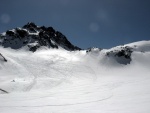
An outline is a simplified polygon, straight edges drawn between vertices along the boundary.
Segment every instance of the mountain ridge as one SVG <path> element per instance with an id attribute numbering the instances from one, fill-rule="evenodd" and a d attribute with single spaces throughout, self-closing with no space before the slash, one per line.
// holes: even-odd
<path id="1" fill-rule="evenodd" d="M 71 51 L 77 50 L 81 50 L 82 49 L 78 47 L 73 45 L 73 44 L 69 42 L 65 35 L 64 35 L 60 32 L 53 29 L 53 27 L 49 27 L 41 26 L 41 27 L 36 25 L 32 22 L 28 22 L 27 24 L 22 27 L 17 28 L 10 30 L 8 30 L 0 35 L 0 45 L 1 45 L 6 48 L 7 47 L 9 47 L 15 49 L 19 49 L 26 46 L 30 49 L 29 50 L 34 52 L 39 48 L 42 46 L 44 46 L 50 48 L 57 48 L 55 49 L 62 48 Z"/>
<path id="2" fill-rule="evenodd" d="M 54 28 L 52 27 L 38 26 L 32 22 L 28 22 L 27 24 L 22 27 L 20 27 L 10 30 L 8 30 L 0 35 L 0 45 L 5 48 L 9 47 L 13 49 L 17 49 L 24 48 L 30 51 L 34 52 L 43 47 L 50 48 L 58 49 L 62 49 L 70 51 L 83 50 L 79 47 L 75 46 L 70 42 L 69 41 L 66 36 L 61 33 L 61 32 L 54 30 Z M 104 52 L 106 57 L 112 58 L 116 61 L 121 64 L 130 64 L 130 63 L 132 60 L 132 53 L 135 51 L 143 52 L 148 51 L 150 51 L 150 41 L 140 42 L 141 41 L 133 43 L 132 43 L 120 46 L 114 47 L 110 49 L 106 49 L 94 48 L 90 48 L 85 50 L 87 54 L 91 53 L 92 52 L 100 52 L 103 50 L 106 50 L 106 52 Z M 4 61 L 6 61 L 6 58 L 5 60 L 3 56 Z M 2 54 L 1 52 L 1 56 L 2 58 Z"/>

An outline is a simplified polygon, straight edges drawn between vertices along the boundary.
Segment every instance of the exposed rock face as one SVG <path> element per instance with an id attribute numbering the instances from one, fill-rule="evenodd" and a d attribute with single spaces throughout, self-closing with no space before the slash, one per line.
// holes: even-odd
<path id="1" fill-rule="evenodd" d="M 131 53 L 133 52 L 131 47 L 125 46 L 126 47 L 121 47 L 118 49 L 111 51 L 107 52 L 106 55 L 106 56 L 115 58 L 115 59 L 118 63 L 125 64 L 129 64 L 131 62 L 132 58 L 131 57 Z"/>
<path id="2" fill-rule="evenodd" d="M 131 55 L 132 51 L 131 49 L 133 49 L 127 46 L 125 47 L 124 47 L 119 51 L 116 53 L 116 56 L 121 57 L 123 57 L 127 59 L 131 59 Z"/>
<path id="3" fill-rule="evenodd" d="M 103 49 L 99 48 L 91 47 L 93 48 L 89 48 L 86 50 L 86 54 L 87 53 L 95 51 L 99 52 Z"/>
<path id="4" fill-rule="evenodd" d="M 17 29 L 16 27 L 16 30 L 15 30 L 18 37 L 24 38 L 25 37 L 29 35 L 27 31 L 22 29 Z"/>
<path id="5" fill-rule="evenodd" d="M 27 48 L 28 46 L 29 50 L 34 52 L 35 51 L 42 46 L 45 46 L 49 48 L 60 48 L 60 47 L 70 51 L 81 50 L 79 47 L 75 46 L 68 41 L 66 37 L 61 32 L 57 31 L 55 31 L 52 27 L 48 27 L 42 26 L 40 27 L 31 22 L 32 23 L 28 23 L 21 28 L 14 28 L 16 29 L 6 31 L 5 35 L 4 33 L 0 35 L 0 45 L 2 45 L 4 47 L 10 47 L 14 49 L 18 49 L 26 46 Z"/>

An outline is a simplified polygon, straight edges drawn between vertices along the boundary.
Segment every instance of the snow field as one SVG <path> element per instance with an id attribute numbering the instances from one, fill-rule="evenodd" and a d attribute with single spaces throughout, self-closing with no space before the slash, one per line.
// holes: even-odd
<path id="1" fill-rule="evenodd" d="M 8 95 L 1 91 L 0 98 L 0 113 L 67 113 L 150 113 L 150 89 L 149 91 L 150 83 L 150 69 L 149 71 L 150 63 L 150 52 L 148 48 L 148 44 L 144 47 L 145 42 L 142 42 L 137 44 L 138 43 L 129 44 L 130 46 L 139 45 L 133 50 L 135 50 L 132 54 L 132 59 L 131 63 L 127 65 L 119 64 L 111 58 L 105 56 L 104 53 L 108 50 L 97 51 L 89 53 L 88 54 L 84 51 L 69 52 L 64 50 L 57 50 L 53 49 L 47 50 L 40 50 L 34 53 L 23 50 L 15 50 L 0 48 L 0 51 L 3 55 L 9 62 L 4 62 L 0 59 L 0 88 L 8 92 Z"/>

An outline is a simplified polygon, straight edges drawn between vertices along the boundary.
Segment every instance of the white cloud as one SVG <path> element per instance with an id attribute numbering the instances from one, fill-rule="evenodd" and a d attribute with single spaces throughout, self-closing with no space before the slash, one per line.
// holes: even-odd
<path id="1" fill-rule="evenodd" d="M 9 14 L 2 14 L 0 17 L 0 19 L 1 23 L 8 24 L 9 23 L 11 19 Z"/>

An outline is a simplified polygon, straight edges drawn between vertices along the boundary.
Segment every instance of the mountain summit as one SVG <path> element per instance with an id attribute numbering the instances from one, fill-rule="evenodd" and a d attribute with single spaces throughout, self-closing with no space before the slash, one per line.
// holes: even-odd
<path id="1" fill-rule="evenodd" d="M 66 50 L 72 51 L 77 50 L 82 50 L 79 47 L 75 46 L 69 42 L 65 35 L 64 35 L 60 32 L 55 30 L 51 27 L 39 26 L 36 25 L 32 22 L 30 22 L 28 23 L 22 27 L 17 28 L 10 30 L 7 31 L 1 34 L 0 35 L 0 45 L 1 45 L 6 48 L 9 47 L 14 49 L 18 49 L 23 47 L 27 47 L 29 50 L 34 52 L 39 48 L 42 46 L 44 46 L 50 48 L 62 48 Z"/>

